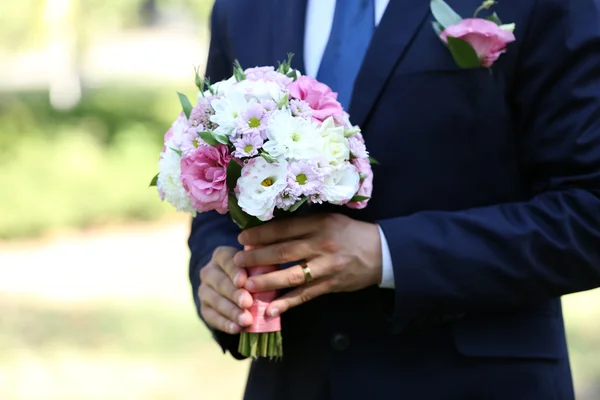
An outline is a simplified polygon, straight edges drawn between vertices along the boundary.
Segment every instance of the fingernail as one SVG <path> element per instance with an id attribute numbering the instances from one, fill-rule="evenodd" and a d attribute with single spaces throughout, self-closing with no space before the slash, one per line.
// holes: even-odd
<path id="1" fill-rule="evenodd" d="M 252 280 L 248 280 L 245 285 L 247 290 L 251 291 L 255 289 L 255 284 Z"/>
<path id="2" fill-rule="evenodd" d="M 238 320 L 239 325 L 244 326 L 245 326 L 249 325 L 250 321 L 249 320 L 249 316 L 248 316 L 244 313 L 243 313 L 239 315 Z"/>
<path id="3" fill-rule="evenodd" d="M 238 286 L 238 280 L 239 282 L 240 276 L 241 275 L 239 272 L 235 274 L 233 280 L 234 285 Z"/>
<path id="4" fill-rule="evenodd" d="M 243 257 L 242 255 L 238 253 L 238 254 L 234 256 L 234 262 L 237 266 L 242 267 L 243 265 Z"/>
<path id="5" fill-rule="evenodd" d="M 280 312 L 279 308 L 275 308 L 277 307 L 273 308 L 272 308 L 269 313 L 271 317 L 277 317 L 280 313 Z"/>
<path id="6" fill-rule="evenodd" d="M 244 293 L 240 293 L 237 298 L 237 300 L 238 306 L 242 307 L 243 305 L 243 301 L 245 297 Z"/>
<path id="7" fill-rule="evenodd" d="M 235 323 L 231 322 L 228 325 L 228 329 L 229 333 L 233 333 L 232 334 L 237 332 L 237 325 Z"/>

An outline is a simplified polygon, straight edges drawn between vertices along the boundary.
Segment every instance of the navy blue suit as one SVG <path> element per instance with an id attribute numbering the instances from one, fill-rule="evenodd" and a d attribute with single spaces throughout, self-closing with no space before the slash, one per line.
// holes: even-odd
<path id="1" fill-rule="evenodd" d="M 342 212 L 356 219 L 380 223 L 390 246 L 395 276 L 395 291 L 373 287 L 354 293 L 333 294 L 318 298 L 283 315 L 284 361 L 277 363 L 261 359 L 252 364 L 245 399 L 432 399 L 565 400 L 574 398 L 559 296 L 600 287 L 600 0 L 504 0 L 494 7 L 504 22 L 516 22 L 516 41 L 491 69 L 460 70 L 433 31 L 428 0 L 391 0 L 375 35 L 357 79 L 350 109 L 351 120 L 362 127 L 369 151 L 381 163 L 374 167 L 374 193 L 367 209 L 358 211 L 335 207 L 317 207 L 314 212 Z M 275 64 L 294 52 L 293 67 L 303 70 L 304 0 L 217 0 L 212 15 L 212 34 L 207 72 L 213 82 L 230 76 L 235 58 L 245 67 Z M 189 243 L 191 249 L 190 278 L 198 307 L 199 271 L 218 245 L 237 246 L 238 229 L 228 217 L 209 212 L 194 218 Z M 481 0 L 447 0 L 460 15 L 469 16 L 481 4 Z M 213 332 L 221 347 L 237 357 L 237 336 Z"/>

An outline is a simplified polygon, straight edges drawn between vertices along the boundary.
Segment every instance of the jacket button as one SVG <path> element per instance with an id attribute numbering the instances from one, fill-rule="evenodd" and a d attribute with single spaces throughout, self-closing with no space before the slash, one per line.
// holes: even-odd
<path id="1" fill-rule="evenodd" d="M 334 335 L 333 335 L 331 340 L 331 344 L 334 350 L 341 351 L 347 350 L 350 345 L 350 340 L 348 336 L 344 334 L 339 333 Z"/>

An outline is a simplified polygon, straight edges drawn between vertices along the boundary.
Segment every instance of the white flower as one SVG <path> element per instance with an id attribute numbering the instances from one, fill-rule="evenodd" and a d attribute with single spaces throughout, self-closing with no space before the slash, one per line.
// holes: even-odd
<path id="1" fill-rule="evenodd" d="M 276 163 L 270 163 L 261 157 L 257 157 L 250 160 L 242 169 L 242 174 L 237 183 L 237 188 L 239 192 L 237 195 L 238 203 L 242 210 L 248 214 L 256 217 L 262 221 L 266 221 L 272 219 L 278 196 L 284 191 L 287 185 L 286 179 L 287 175 L 287 162 L 283 161 Z"/>
<path id="2" fill-rule="evenodd" d="M 187 195 L 180 178 L 181 172 L 181 156 L 171 149 L 167 148 L 161 155 L 158 166 L 159 172 L 157 183 L 157 187 L 161 200 L 166 201 L 181 212 L 187 212 L 196 215 L 196 210 L 193 206 L 191 201 Z"/>
<path id="3" fill-rule="evenodd" d="M 323 146 L 322 151 L 324 156 L 330 164 L 337 165 L 342 163 L 348 160 L 350 156 L 349 145 L 347 138 L 344 135 L 344 126 L 336 126 L 333 117 L 329 117 L 321 124 L 321 135 L 323 139 Z"/>
<path id="4" fill-rule="evenodd" d="M 248 100 L 255 98 L 259 100 L 273 100 L 277 103 L 285 94 L 276 82 L 263 80 L 245 80 L 238 82 L 233 85 L 236 90 L 244 93 Z"/>
<path id="5" fill-rule="evenodd" d="M 298 117 L 293 117 L 290 113 L 290 111 L 286 109 L 274 113 L 267 127 L 266 133 L 268 140 L 263 147 L 270 155 L 276 158 L 289 160 L 293 159 L 298 160 L 305 160 L 312 159 L 322 153 L 322 138 L 320 134 L 318 126 L 310 120 Z"/>
<path id="6" fill-rule="evenodd" d="M 342 205 L 350 201 L 358 191 L 360 183 L 360 178 L 359 173 L 355 166 L 349 162 L 347 162 L 335 167 L 331 167 L 329 174 L 326 175 L 321 191 L 321 199 L 327 202 L 337 205 Z"/>
<path id="7" fill-rule="evenodd" d="M 212 100 L 211 105 L 216 113 L 210 117 L 210 121 L 218 125 L 214 133 L 230 137 L 234 134 L 236 126 L 236 120 L 241 113 L 247 108 L 247 102 L 243 93 L 243 92 L 237 90 L 233 87 L 230 87 L 224 95 L 216 99 Z"/>
<path id="8" fill-rule="evenodd" d="M 235 76 L 231 76 L 229 79 L 220 81 L 215 83 L 211 85 L 212 91 L 207 90 L 203 93 L 198 93 L 198 101 L 202 97 L 208 97 L 214 94 L 212 93 L 218 94 L 222 94 L 226 92 L 236 81 Z"/>
<path id="9" fill-rule="evenodd" d="M 189 123 L 187 119 L 182 112 L 174 122 L 169 130 L 165 135 L 165 147 L 173 149 L 180 151 L 184 142 L 185 138 L 185 134 L 189 127 Z"/>

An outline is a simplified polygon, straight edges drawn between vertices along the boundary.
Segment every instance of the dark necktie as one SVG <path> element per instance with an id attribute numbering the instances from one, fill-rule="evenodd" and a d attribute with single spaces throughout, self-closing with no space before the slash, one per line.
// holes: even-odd
<path id="1" fill-rule="evenodd" d="M 338 99 L 346 111 L 349 107 L 354 84 L 375 29 L 374 22 L 374 0 L 337 0 L 331 32 L 320 66 L 317 79 L 331 87 L 333 91 L 338 93 Z"/>

